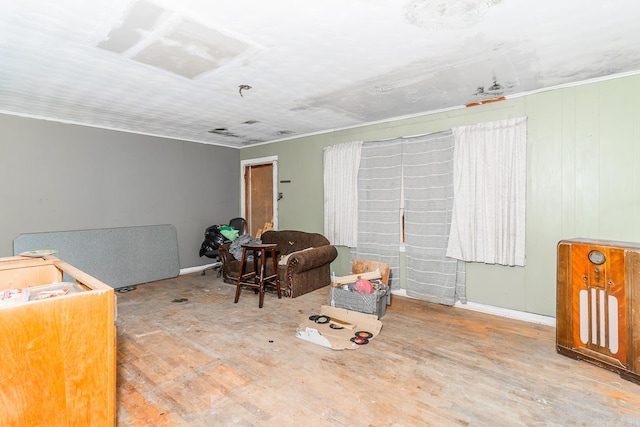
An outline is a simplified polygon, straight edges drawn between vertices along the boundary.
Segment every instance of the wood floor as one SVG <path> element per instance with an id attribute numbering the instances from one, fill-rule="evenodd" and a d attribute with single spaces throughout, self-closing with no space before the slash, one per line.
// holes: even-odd
<path id="1" fill-rule="evenodd" d="M 263 308 L 258 310 L 258 296 L 245 289 L 238 304 L 233 303 L 235 288 L 209 272 L 205 277 L 195 273 L 138 286 L 134 291 L 118 294 L 118 360 L 117 413 L 119 426 L 521 426 L 640 426 L 640 387 L 604 369 L 556 354 L 554 328 L 394 296 L 383 320 L 381 335 L 356 350 L 336 351 L 296 338 L 296 327 L 329 300 L 327 288 L 293 299 L 278 300 L 274 294 L 266 294 Z"/>

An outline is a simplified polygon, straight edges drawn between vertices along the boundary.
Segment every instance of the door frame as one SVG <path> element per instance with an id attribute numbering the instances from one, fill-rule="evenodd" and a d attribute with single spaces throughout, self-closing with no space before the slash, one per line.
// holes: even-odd
<path id="1" fill-rule="evenodd" d="M 241 200 L 241 204 L 240 208 L 241 216 L 245 215 L 246 200 L 245 199 L 245 170 L 247 166 L 254 166 L 268 164 L 272 164 L 273 178 L 273 192 L 272 196 L 273 200 L 273 226 L 274 230 L 278 230 L 278 156 L 269 156 L 260 158 L 242 160 L 241 163 L 240 180 Z"/>

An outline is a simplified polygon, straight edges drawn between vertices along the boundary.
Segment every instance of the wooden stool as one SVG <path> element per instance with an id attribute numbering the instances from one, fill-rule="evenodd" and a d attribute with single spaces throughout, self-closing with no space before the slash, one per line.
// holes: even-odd
<path id="1" fill-rule="evenodd" d="M 259 308 L 262 308 L 264 299 L 265 285 L 268 283 L 275 285 L 278 298 L 281 299 L 281 292 L 277 266 L 276 251 L 277 244 L 246 244 L 242 246 L 242 255 L 240 265 L 240 270 L 237 282 L 234 304 L 238 302 L 242 285 L 259 291 Z M 246 258 L 248 252 L 253 255 L 254 268 L 254 272 L 245 273 Z M 267 251 L 269 253 L 273 263 L 274 274 L 266 276 Z"/>

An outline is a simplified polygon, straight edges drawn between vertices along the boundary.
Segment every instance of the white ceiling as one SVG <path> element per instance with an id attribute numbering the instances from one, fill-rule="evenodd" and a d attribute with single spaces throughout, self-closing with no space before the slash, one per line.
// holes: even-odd
<path id="1" fill-rule="evenodd" d="M 579 81 L 640 70 L 640 1 L 631 0 L 136 0 L 0 0 L 0 112 L 219 145 L 241 147 L 418 114 Z"/>

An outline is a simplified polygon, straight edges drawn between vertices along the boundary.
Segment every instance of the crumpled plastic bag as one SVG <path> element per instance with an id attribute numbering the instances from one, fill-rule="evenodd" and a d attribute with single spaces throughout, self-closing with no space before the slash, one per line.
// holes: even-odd
<path id="1" fill-rule="evenodd" d="M 242 245 L 249 244 L 260 244 L 262 243 L 261 239 L 255 238 L 248 234 L 243 234 L 236 239 L 230 244 L 229 248 L 229 252 L 233 255 L 236 260 L 241 260 L 242 254 Z M 247 261 L 253 260 L 253 256 L 250 252 L 247 256 Z"/>
<path id="2" fill-rule="evenodd" d="M 221 226 L 217 228 L 220 232 L 227 240 L 232 241 L 236 240 L 239 236 L 239 231 L 236 229 L 230 226 Z"/>

